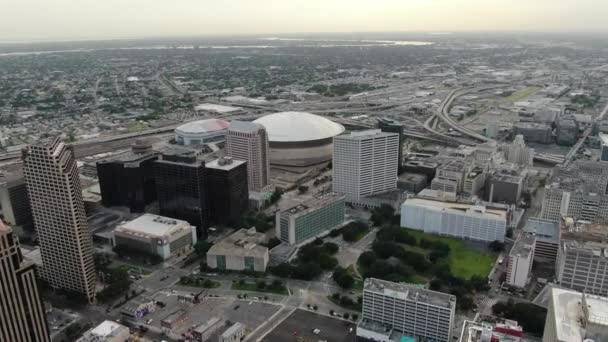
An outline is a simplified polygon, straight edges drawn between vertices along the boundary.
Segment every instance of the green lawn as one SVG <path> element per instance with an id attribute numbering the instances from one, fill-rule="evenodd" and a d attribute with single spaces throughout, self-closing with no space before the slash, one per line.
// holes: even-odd
<path id="1" fill-rule="evenodd" d="M 257 292 L 271 293 L 283 295 L 287 295 L 288 293 L 287 288 L 283 285 L 278 288 L 271 287 L 269 283 L 268 285 L 262 289 L 259 288 L 256 283 L 252 283 L 246 282 L 242 283 L 236 282 L 232 282 L 232 290 L 250 291 Z"/>
<path id="2" fill-rule="evenodd" d="M 464 279 L 468 279 L 475 274 L 483 277 L 487 277 L 493 266 L 497 256 L 493 254 L 485 254 L 466 247 L 463 241 L 458 239 L 434 235 L 415 230 L 408 229 L 408 233 L 416 237 L 419 242 L 422 237 L 431 240 L 435 240 L 443 242 L 450 246 L 450 252 L 448 260 L 453 275 Z M 425 250 L 418 247 L 407 246 L 406 249 L 418 252 Z"/>

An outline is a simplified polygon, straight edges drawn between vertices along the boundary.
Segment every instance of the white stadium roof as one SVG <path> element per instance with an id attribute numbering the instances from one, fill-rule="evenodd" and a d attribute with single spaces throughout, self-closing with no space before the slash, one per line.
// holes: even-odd
<path id="1" fill-rule="evenodd" d="M 261 124 L 266 128 L 271 142 L 287 142 L 310 141 L 330 138 L 342 133 L 345 130 L 343 126 L 318 115 L 302 112 L 280 112 L 282 113 L 269 114 L 253 122 Z"/>
<path id="2" fill-rule="evenodd" d="M 195 121 L 187 123 L 176 128 L 176 132 L 181 133 L 192 134 L 210 132 L 224 130 L 228 128 L 229 122 L 219 119 L 207 119 L 203 120 Z"/>

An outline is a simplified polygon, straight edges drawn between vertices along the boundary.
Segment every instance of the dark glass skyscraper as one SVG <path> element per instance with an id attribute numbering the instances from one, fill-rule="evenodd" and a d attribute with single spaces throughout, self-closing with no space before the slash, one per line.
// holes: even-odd
<path id="1" fill-rule="evenodd" d="M 198 159 L 194 153 L 184 153 L 182 154 L 163 154 L 161 158 L 154 162 L 154 175 L 156 186 L 158 201 L 161 215 L 187 221 L 191 224 L 197 227 L 197 233 L 200 238 L 206 238 L 209 218 L 205 188 L 206 174 L 206 170 L 204 161 Z"/>
<path id="2" fill-rule="evenodd" d="M 207 194 L 209 203 L 210 215 L 210 219 L 213 224 L 223 225 L 237 227 L 241 217 L 248 210 L 248 184 L 247 163 L 242 160 L 236 160 L 228 157 L 215 160 L 206 164 L 207 172 Z"/>
<path id="3" fill-rule="evenodd" d="M 97 171 L 102 198 L 103 205 L 107 207 L 116 206 L 124 206 L 129 207 L 132 212 L 143 212 L 146 206 L 156 200 L 156 191 L 154 174 L 153 169 L 154 161 L 158 159 L 158 153 L 154 153 L 149 149 L 143 148 L 143 143 L 136 143 L 132 151 L 118 156 L 112 159 L 101 161 L 97 163 Z"/>

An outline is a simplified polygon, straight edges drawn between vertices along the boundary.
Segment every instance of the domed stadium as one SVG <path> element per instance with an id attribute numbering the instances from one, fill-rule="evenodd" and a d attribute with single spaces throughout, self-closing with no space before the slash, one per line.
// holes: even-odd
<path id="1" fill-rule="evenodd" d="M 343 126 L 318 115 L 302 112 L 282 112 L 268 115 L 254 121 L 264 126 L 268 132 L 270 151 L 270 163 L 275 165 L 292 166 L 310 166 L 331 160 L 333 151 L 333 137 L 340 134 L 345 130 Z"/>
<path id="2" fill-rule="evenodd" d="M 197 145 L 221 141 L 225 140 L 225 135 L 226 131 L 229 126 L 229 122 L 219 119 L 204 119 L 206 120 L 193 121 L 180 126 L 175 129 L 175 139 L 178 145 Z"/>

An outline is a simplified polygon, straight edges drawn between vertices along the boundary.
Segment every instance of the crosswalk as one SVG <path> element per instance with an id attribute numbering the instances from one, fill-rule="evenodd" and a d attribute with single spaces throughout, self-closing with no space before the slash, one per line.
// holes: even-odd
<path id="1" fill-rule="evenodd" d="M 492 307 L 498 302 L 498 298 L 491 298 L 484 295 L 484 296 L 479 297 L 478 312 L 481 314 L 488 315 L 492 315 Z"/>

